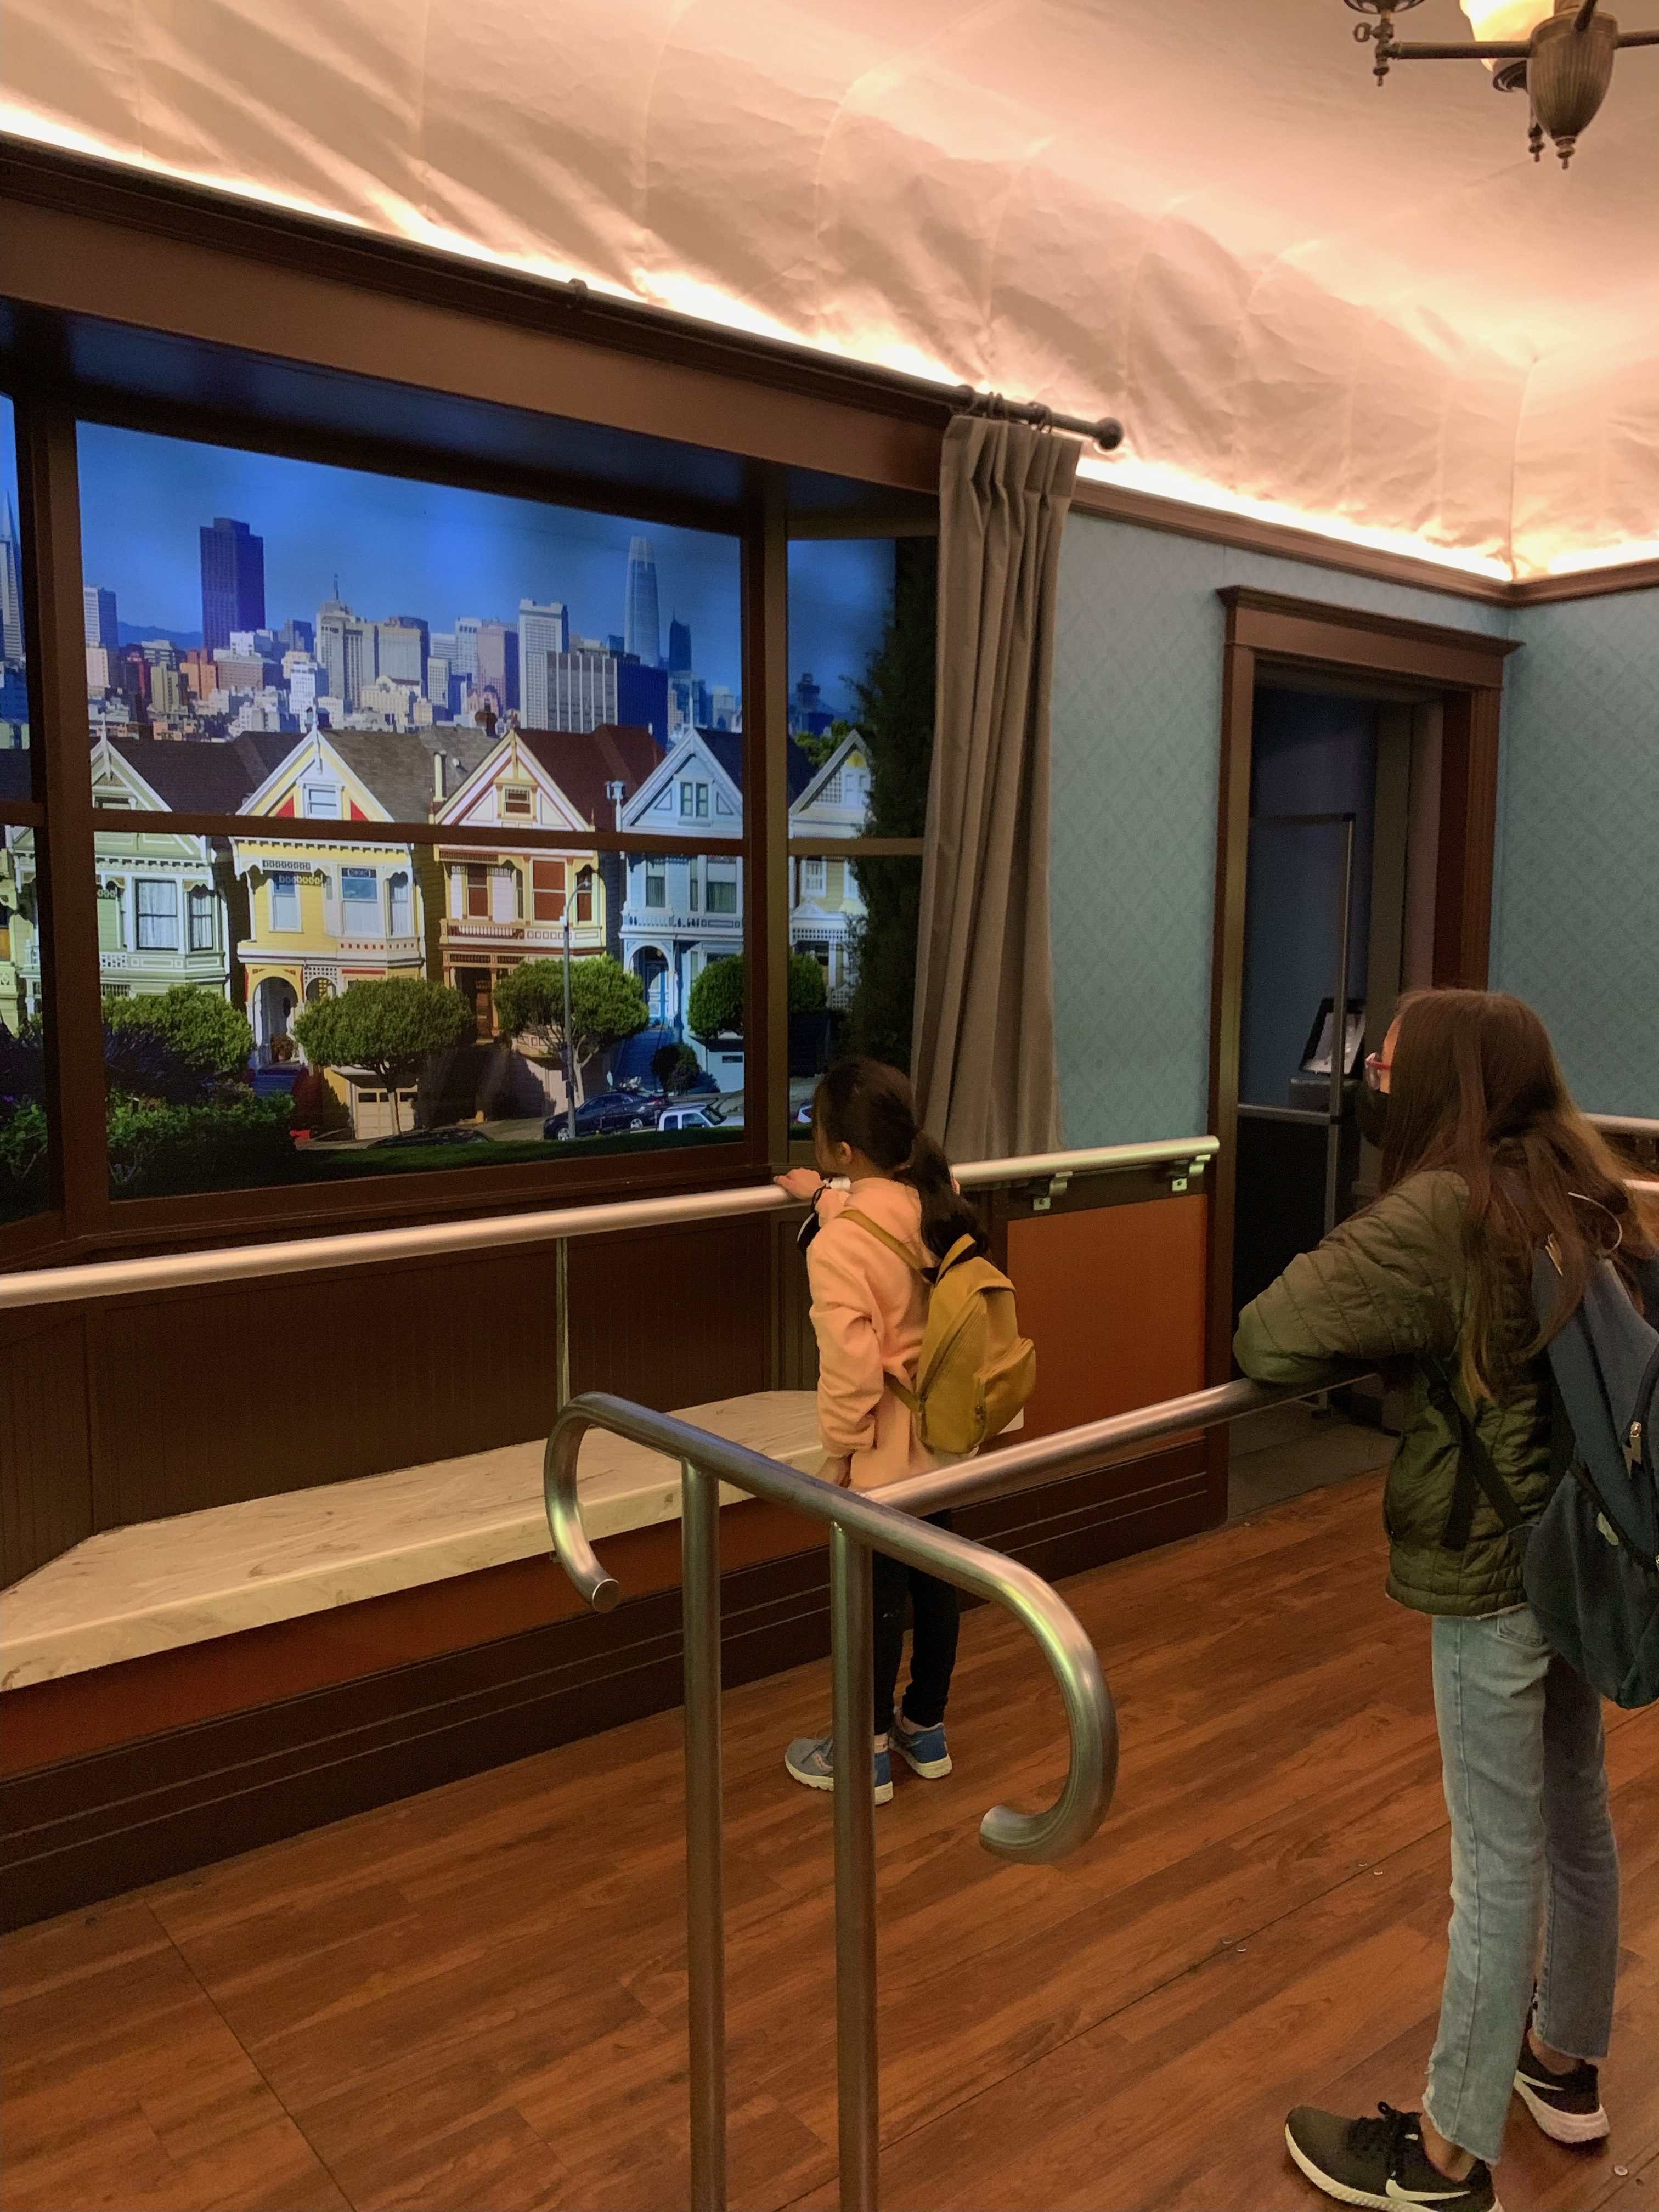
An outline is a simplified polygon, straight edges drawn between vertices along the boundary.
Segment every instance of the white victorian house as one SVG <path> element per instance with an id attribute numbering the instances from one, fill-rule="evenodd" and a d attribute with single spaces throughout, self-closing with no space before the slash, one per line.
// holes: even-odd
<path id="1" fill-rule="evenodd" d="M 689 1042 L 726 1088 L 734 1088 L 732 1054 L 711 1054 L 686 1030 L 685 1019 L 692 984 L 708 963 L 743 951 L 744 927 L 741 864 L 737 855 L 629 854 L 621 935 L 623 963 L 644 983 L 653 1022 Z M 742 738 L 739 732 L 684 729 L 655 770 L 622 806 L 623 829 L 655 836 L 740 837 L 742 831 Z"/>
<path id="2" fill-rule="evenodd" d="M 856 927 L 866 914 L 854 862 L 827 854 L 797 854 L 790 860 L 790 943 L 792 952 L 811 954 L 824 969 L 828 1006 L 836 1010 L 849 1004 L 855 979 Z M 791 802 L 789 827 L 792 842 L 853 837 L 862 835 L 869 806 L 870 769 L 862 734 L 855 731 L 848 734 Z"/>

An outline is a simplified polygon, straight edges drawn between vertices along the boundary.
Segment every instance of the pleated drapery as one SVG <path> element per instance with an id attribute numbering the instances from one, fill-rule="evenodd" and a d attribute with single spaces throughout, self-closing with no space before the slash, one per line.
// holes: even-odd
<path id="1" fill-rule="evenodd" d="M 1054 1045 L 1049 907 L 1050 698 L 1060 548 L 1081 447 L 1076 441 L 1024 423 L 963 416 L 948 426 L 941 459 L 936 724 L 919 928 L 912 1071 L 921 1117 L 954 1158 L 981 1158 L 1060 1148 L 1062 1134 Z"/>

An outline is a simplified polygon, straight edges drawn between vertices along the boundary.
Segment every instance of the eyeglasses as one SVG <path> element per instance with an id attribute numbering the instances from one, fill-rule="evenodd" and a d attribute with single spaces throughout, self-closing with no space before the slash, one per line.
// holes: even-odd
<path id="1" fill-rule="evenodd" d="M 1364 1077 L 1368 1088 L 1379 1092 L 1382 1090 L 1382 1078 L 1391 1070 L 1391 1061 L 1385 1060 L 1378 1054 L 1371 1054 L 1364 1061 Z"/>

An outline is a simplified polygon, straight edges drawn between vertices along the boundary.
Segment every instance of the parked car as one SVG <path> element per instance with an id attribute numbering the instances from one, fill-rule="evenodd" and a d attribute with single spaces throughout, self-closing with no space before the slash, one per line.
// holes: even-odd
<path id="1" fill-rule="evenodd" d="M 599 1093 L 576 1109 L 574 1133 L 579 1137 L 604 1135 L 654 1128 L 666 1102 L 663 1095 L 647 1093 L 629 1086 Z M 568 1115 L 562 1110 L 547 1116 L 543 1124 L 543 1138 L 550 1140 L 566 1140 L 571 1134 Z"/>
<path id="2" fill-rule="evenodd" d="M 719 1127 L 722 1125 L 720 1120 L 703 1106 L 680 1103 L 665 1107 L 656 1124 L 659 1131 Z"/>
<path id="3" fill-rule="evenodd" d="M 453 1125 L 445 1127 L 397 1133 L 372 1141 L 369 1149 L 404 1148 L 459 1145 L 489 1144 L 491 1140 L 481 1128 L 470 1125 Z"/>

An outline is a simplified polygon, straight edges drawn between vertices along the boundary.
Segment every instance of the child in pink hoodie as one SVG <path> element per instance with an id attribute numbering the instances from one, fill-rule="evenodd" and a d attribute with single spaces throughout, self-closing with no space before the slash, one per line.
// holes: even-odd
<path id="1" fill-rule="evenodd" d="M 983 1246 L 980 1225 L 957 1191 L 943 1151 L 917 1124 L 908 1082 L 895 1070 L 869 1059 L 838 1063 L 818 1084 L 813 1107 L 814 1149 L 820 1173 L 798 1169 L 778 1179 L 784 1188 L 814 1208 L 803 1231 L 819 1358 L 818 1409 L 827 1480 L 862 1490 L 940 1464 L 918 1441 L 912 1416 L 888 1380 L 913 1389 L 927 1320 L 929 1271 L 964 1233 Z M 927 1779 L 948 1775 L 951 1766 L 943 1723 L 957 1648 L 958 1600 L 954 1586 L 878 1553 L 872 1559 L 875 1666 L 873 1778 L 878 1803 L 892 1796 L 890 1747 Z M 833 1747 L 828 1737 L 793 1741 L 785 1761 L 793 1777 L 809 1788 L 833 1789 Z M 894 1711 L 908 1601 L 914 1620 L 910 1676 L 902 1710 Z M 866 1221 L 902 1249 L 896 1251 Z"/>

